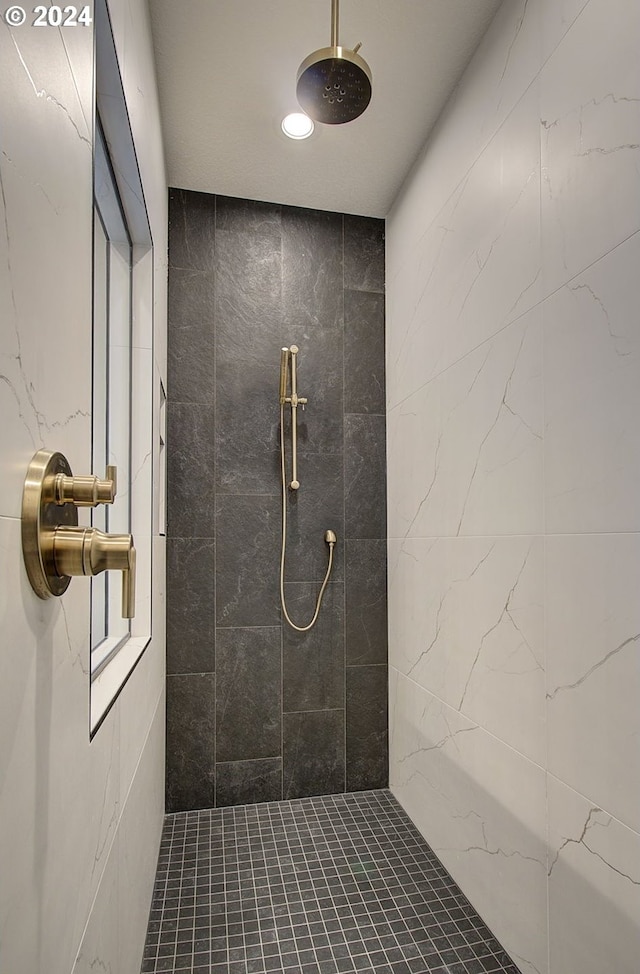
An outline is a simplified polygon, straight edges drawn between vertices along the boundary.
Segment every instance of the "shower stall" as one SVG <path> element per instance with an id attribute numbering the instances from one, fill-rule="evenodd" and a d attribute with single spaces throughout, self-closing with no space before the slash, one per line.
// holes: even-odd
<path id="1" fill-rule="evenodd" d="M 386 511 L 384 384 L 384 221 L 174 190 L 170 192 L 168 435 L 167 810 L 178 811 L 384 787 L 387 779 Z M 282 610 L 281 592 L 290 618 L 298 629 L 288 624 Z M 313 626 L 309 628 L 322 590 L 322 604 Z M 286 557 L 281 543 L 286 526 Z"/>

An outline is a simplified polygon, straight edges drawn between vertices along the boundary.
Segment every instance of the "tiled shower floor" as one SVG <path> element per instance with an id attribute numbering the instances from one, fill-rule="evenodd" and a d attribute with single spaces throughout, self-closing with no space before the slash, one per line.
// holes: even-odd
<path id="1" fill-rule="evenodd" d="M 384 972 L 388 974 L 484 974 L 488 972 L 519 973 L 388 790 L 375 791 L 173 814 L 166 817 L 143 963 L 141 972 L 190 972 L 194 974 L 241 974 L 271 972 L 334 974 L 341 972 Z"/>

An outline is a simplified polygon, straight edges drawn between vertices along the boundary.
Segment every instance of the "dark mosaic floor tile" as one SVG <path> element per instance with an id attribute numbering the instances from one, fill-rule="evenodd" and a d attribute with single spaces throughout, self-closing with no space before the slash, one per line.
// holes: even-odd
<path id="1" fill-rule="evenodd" d="M 517 970 L 390 793 L 380 790 L 177 813 L 166 816 L 142 974 L 196 973 L 239 974 L 276 972 L 333 974 L 519 974 Z M 228 768 L 269 763 L 257 761 L 232 763 Z"/>

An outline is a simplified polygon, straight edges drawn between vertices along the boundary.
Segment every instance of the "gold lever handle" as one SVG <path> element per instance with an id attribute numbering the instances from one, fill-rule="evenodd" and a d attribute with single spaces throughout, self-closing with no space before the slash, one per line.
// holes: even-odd
<path id="1" fill-rule="evenodd" d="M 106 570 L 118 570 L 123 572 L 122 587 L 122 617 L 130 619 L 135 616 L 135 597 L 136 553 L 132 536 L 128 534 L 106 534 L 94 528 L 89 528 L 61 525 L 56 528 L 46 540 L 45 559 L 49 553 L 46 549 L 50 546 L 50 553 L 56 573 L 59 577 L 70 576 L 94 576 Z"/>
<path id="2" fill-rule="evenodd" d="M 100 479 L 94 476 L 70 476 L 60 473 L 52 477 L 48 485 L 51 495 L 50 500 L 59 506 L 70 503 L 78 507 L 94 507 L 100 504 L 112 504 L 115 499 L 117 488 L 117 468 L 113 466 L 106 466 L 106 479 Z"/>

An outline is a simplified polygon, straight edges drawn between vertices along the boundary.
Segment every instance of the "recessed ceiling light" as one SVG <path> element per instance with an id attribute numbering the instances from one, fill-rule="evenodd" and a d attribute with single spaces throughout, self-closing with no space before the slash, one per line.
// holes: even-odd
<path id="1" fill-rule="evenodd" d="M 306 114 L 300 113 L 291 113 L 284 118 L 282 122 L 282 130 L 288 137 L 297 140 L 307 139 L 314 132 L 314 123 Z"/>

